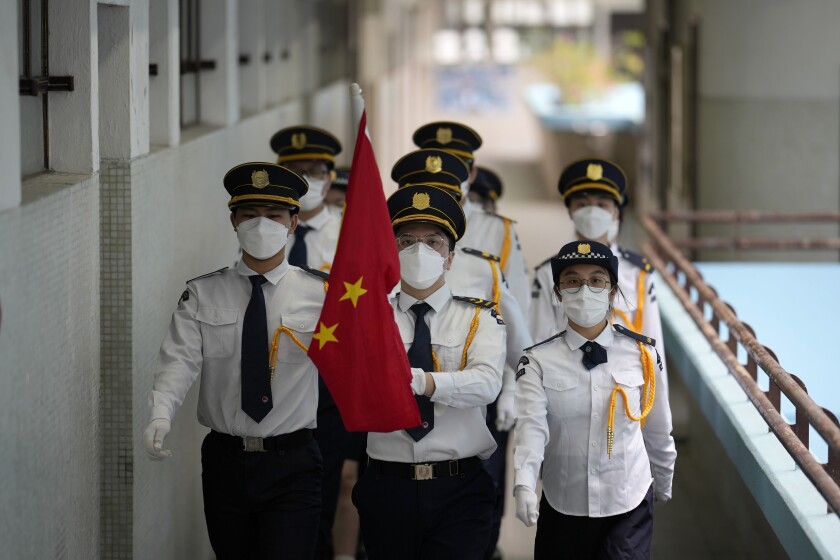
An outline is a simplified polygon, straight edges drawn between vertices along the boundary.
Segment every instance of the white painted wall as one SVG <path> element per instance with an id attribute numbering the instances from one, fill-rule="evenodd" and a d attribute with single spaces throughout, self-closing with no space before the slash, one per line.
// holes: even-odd
<path id="1" fill-rule="evenodd" d="M 158 76 L 149 76 L 149 111 L 150 143 L 162 146 L 176 146 L 180 140 L 179 108 L 180 84 L 179 37 L 178 10 L 179 0 L 154 0 L 149 5 L 149 64 L 157 64 Z M 140 67 L 137 72 L 143 72 Z"/>

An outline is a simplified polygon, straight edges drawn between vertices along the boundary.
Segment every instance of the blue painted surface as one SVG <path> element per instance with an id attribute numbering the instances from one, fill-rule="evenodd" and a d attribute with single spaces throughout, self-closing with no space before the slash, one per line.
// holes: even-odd
<path id="1" fill-rule="evenodd" d="M 739 318 L 753 328 L 759 342 L 774 351 L 782 367 L 799 377 L 816 403 L 840 416 L 840 334 L 837 326 L 840 322 L 840 263 L 717 263 L 701 262 L 694 264 L 702 274 L 705 281 L 717 290 L 720 297 L 734 308 Z M 827 460 L 827 447 L 818 434 L 811 430 L 811 451 L 823 462 Z M 791 422 L 794 416 L 794 408 L 783 396 L 782 413 Z M 759 384 L 766 389 L 766 375 L 759 373 Z"/>
<path id="2" fill-rule="evenodd" d="M 553 130 L 575 131 L 581 133 L 603 133 L 609 131 L 638 130 L 644 119 L 645 100 L 643 87 L 639 83 L 632 82 L 613 86 L 604 91 L 600 97 L 578 104 L 569 104 L 564 101 L 562 91 L 556 84 L 546 83 L 535 84 L 527 88 L 525 96 L 530 108 L 540 120 L 544 127 Z"/>

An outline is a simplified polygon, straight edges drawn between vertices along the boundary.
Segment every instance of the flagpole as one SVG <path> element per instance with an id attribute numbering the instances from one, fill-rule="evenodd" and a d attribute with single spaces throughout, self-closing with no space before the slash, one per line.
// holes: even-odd
<path id="1" fill-rule="evenodd" d="M 356 141 L 356 137 L 358 133 L 359 126 L 365 106 L 361 88 L 358 83 L 353 82 L 350 86 L 350 100 L 351 112 L 353 120 L 353 124 L 354 146 Z"/>

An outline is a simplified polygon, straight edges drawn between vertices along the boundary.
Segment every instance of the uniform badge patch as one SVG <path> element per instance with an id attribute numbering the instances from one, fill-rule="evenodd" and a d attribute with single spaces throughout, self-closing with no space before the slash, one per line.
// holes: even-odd
<path id="1" fill-rule="evenodd" d="M 189 298 L 189 292 L 186 290 L 184 290 L 179 300 L 178 305 L 179 305 L 183 302 L 188 300 Z"/>
<path id="2" fill-rule="evenodd" d="M 531 362 L 530 361 L 527 357 L 528 356 L 522 356 L 517 364 L 522 366 L 527 365 Z"/>
<path id="3" fill-rule="evenodd" d="M 523 368 L 524 369 L 519 369 L 516 374 L 516 381 L 523 376 L 526 372 L 527 371 Z"/>

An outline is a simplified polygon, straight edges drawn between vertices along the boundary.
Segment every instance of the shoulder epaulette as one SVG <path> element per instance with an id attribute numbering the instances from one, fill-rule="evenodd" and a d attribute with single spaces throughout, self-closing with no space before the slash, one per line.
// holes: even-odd
<path id="1" fill-rule="evenodd" d="M 453 296 L 454 300 L 463 302 L 471 304 L 480 307 L 490 309 L 494 308 L 497 305 L 496 302 L 491 301 L 478 298 L 467 297 L 463 296 Z"/>
<path id="2" fill-rule="evenodd" d="M 496 262 L 500 262 L 500 257 L 498 256 L 475 249 L 462 247 L 461 249 L 464 253 Z"/>
<path id="3" fill-rule="evenodd" d="M 315 269 L 305 265 L 298 265 L 298 268 L 309 274 L 317 277 L 320 279 L 325 281 L 329 279 L 329 274 L 325 272 Z"/>
<path id="4" fill-rule="evenodd" d="M 530 347 L 524 349 L 523 351 L 527 351 L 552 341 L 558 338 L 565 336 L 566 332 L 565 330 L 557 334 L 556 334 L 549 338 L 537 343 Z"/>
<path id="5" fill-rule="evenodd" d="M 224 267 L 218 270 L 196 277 L 186 281 L 186 283 L 189 283 L 194 281 L 200 279 L 214 275 L 223 272 L 223 271 L 228 269 L 228 267 Z"/>
<path id="6" fill-rule="evenodd" d="M 653 272 L 654 268 L 648 261 L 646 257 L 632 251 L 624 249 L 619 247 L 619 253 L 623 259 L 637 267 L 647 272 Z"/>
<path id="7" fill-rule="evenodd" d="M 488 215 L 493 216 L 507 222 L 512 223 L 516 223 L 516 221 L 512 219 L 493 212 L 486 212 Z"/>
<path id="8" fill-rule="evenodd" d="M 556 256 L 551 256 L 546 259 L 534 268 L 535 271 L 550 263 L 550 261 Z"/>
<path id="9" fill-rule="evenodd" d="M 614 328 L 617 332 L 634 339 L 643 343 L 651 346 L 655 346 L 655 340 L 643 334 L 637 333 L 617 323 L 614 323 Z"/>

